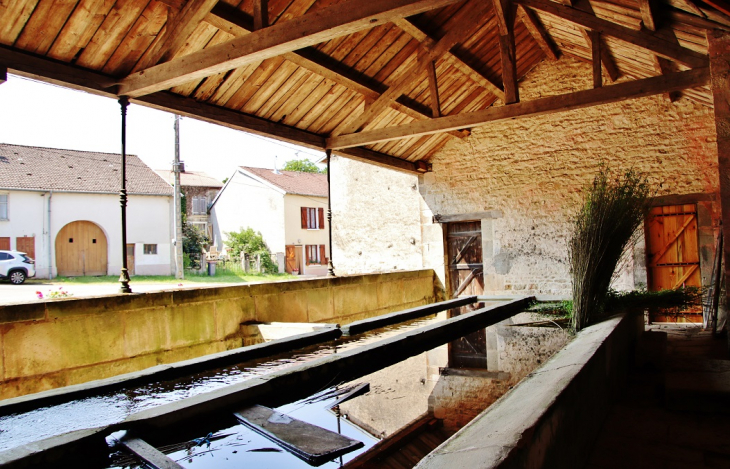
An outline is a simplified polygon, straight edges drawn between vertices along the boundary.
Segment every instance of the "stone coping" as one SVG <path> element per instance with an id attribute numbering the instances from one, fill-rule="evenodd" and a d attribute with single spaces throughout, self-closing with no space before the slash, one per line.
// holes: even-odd
<path id="1" fill-rule="evenodd" d="M 542 467 L 582 467 L 610 404 L 620 386 L 620 378 L 628 368 L 631 343 L 636 337 L 636 315 L 621 314 L 584 329 L 569 344 L 420 462 L 416 467 L 422 469 L 465 467 L 472 469 Z"/>

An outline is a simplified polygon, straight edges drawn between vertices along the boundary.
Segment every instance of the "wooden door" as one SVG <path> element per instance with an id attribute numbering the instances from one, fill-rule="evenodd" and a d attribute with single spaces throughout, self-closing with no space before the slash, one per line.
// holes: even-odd
<path id="1" fill-rule="evenodd" d="M 99 276 L 107 274 L 107 239 L 100 227 L 90 221 L 76 221 L 64 226 L 59 232 L 55 240 L 56 258 L 56 264 L 59 276 Z"/>
<path id="2" fill-rule="evenodd" d="M 463 296 L 480 295 L 484 293 L 481 221 L 464 222 L 450 223 L 446 226 L 447 250 L 449 270 L 449 283 L 451 296 L 455 298 Z M 456 368 L 487 368 L 486 329 L 481 329 L 450 343 L 449 350 L 449 366 Z M 451 317 L 472 311 L 476 306 L 470 305 L 450 310 Z"/>
<path id="3" fill-rule="evenodd" d="M 0 237 L 0 250 L 10 250 L 10 237 Z"/>
<path id="4" fill-rule="evenodd" d="M 21 252 L 25 252 L 30 258 L 35 259 L 35 237 L 16 237 L 16 250 Z"/>
<path id="5" fill-rule="evenodd" d="M 127 266 L 127 270 L 129 275 L 131 276 L 135 274 L 135 244 L 127 244 L 126 246 Z"/>
<path id="6" fill-rule="evenodd" d="M 285 271 L 288 273 L 292 273 L 292 271 L 298 269 L 298 266 L 296 262 L 296 249 L 294 245 L 285 246 Z"/>

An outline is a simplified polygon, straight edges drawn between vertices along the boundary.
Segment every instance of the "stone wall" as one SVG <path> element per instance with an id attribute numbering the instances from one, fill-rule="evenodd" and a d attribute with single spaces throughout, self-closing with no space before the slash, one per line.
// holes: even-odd
<path id="1" fill-rule="evenodd" d="M 380 272 L 421 268 L 422 262 L 418 183 L 418 177 L 341 157 L 332 157 L 331 169 L 333 225 L 333 261 L 337 273 L 350 274 Z"/>
<path id="2" fill-rule="evenodd" d="M 618 171 L 633 168 L 648 174 L 651 181 L 659 186 L 658 196 L 699 193 L 714 194 L 718 188 L 716 136 L 712 110 L 683 97 L 672 104 L 662 95 L 555 114 L 495 123 L 472 129 L 472 136 L 462 140 L 454 139 L 432 159 L 433 171 L 420 177 L 420 192 L 425 200 L 422 209 L 424 266 L 432 268 L 443 278 L 443 235 L 440 225 L 431 223 L 433 215 L 450 215 L 499 210 L 503 216 L 483 223 L 483 238 L 490 249 L 485 252 L 485 292 L 497 294 L 513 293 L 566 296 L 570 289 L 566 245 L 570 218 L 580 204 L 582 188 L 591 182 L 602 161 Z M 591 88 L 591 65 L 565 57 L 556 62 L 544 61 L 519 84 L 522 101 Z M 621 284 L 626 288 L 633 288 L 631 276 L 624 276 Z"/>
<path id="3" fill-rule="evenodd" d="M 245 344 L 247 329 L 244 324 L 254 322 L 304 322 L 345 324 L 358 320 L 430 303 L 435 300 L 433 272 L 426 270 L 371 275 L 206 288 L 125 295 L 111 295 L 93 298 L 50 300 L 27 304 L 0 306 L 0 399 L 12 397 L 107 377 L 239 347 Z"/>

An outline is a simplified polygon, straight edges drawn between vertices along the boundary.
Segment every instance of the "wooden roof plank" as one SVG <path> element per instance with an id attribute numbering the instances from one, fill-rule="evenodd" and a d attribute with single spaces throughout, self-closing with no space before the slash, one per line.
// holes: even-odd
<path id="1" fill-rule="evenodd" d="M 658 55 L 691 67 L 705 67 L 708 62 L 707 56 L 665 41 L 646 31 L 637 31 L 624 27 L 582 11 L 546 0 L 513 0 L 521 5 L 554 15 L 579 25 L 636 45 L 645 49 L 650 50 Z"/>
<path id="2" fill-rule="evenodd" d="M 346 0 L 341 3 L 260 30 L 218 46 L 193 53 L 127 76 L 121 83 L 117 94 L 135 97 L 161 90 L 198 78 L 202 78 L 252 62 L 278 56 L 284 53 L 323 42 L 332 38 L 375 27 L 401 17 L 413 15 L 431 9 L 442 7 L 458 0 L 371 0 L 365 3 L 358 0 Z"/>
<path id="3" fill-rule="evenodd" d="M 558 60 L 560 53 L 549 34 L 544 28 L 536 14 L 532 11 L 520 5 L 518 8 L 518 17 L 529 31 L 533 38 L 546 55 L 546 56 L 552 60 Z"/>
<path id="4" fill-rule="evenodd" d="M 0 44 L 12 45 L 16 41 L 40 0 L 18 0 L 6 3 L 0 10 Z"/>
<path id="5" fill-rule="evenodd" d="M 28 20 L 19 36 L 15 42 L 14 46 L 23 50 L 45 56 L 76 6 L 78 0 L 41 0 L 36 7 Z"/>
<path id="6" fill-rule="evenodd" d="M 491 122 L 559 112 L 668 92 L 708 84 L 709 74 L 707 67 L 694 70 L 621 83 L 606 87 L 581 91 L 564 95 L 553 96 L 536 100 L 469 113 L 418 122 L 397 128 L 389 128 L 328 138 L 326 147 L 334 149 L 372 144 L 376 142 L 442 132 L 457 128 L 466 128 Z"/>
<path id="7" fill-rule="evenodd" d="M 87 45 L 114 5 L 114 0 L 81 0 L 56 38 L 48 53 L 48 57 L 68 62 L 72 61 L 77 54 Z"/>

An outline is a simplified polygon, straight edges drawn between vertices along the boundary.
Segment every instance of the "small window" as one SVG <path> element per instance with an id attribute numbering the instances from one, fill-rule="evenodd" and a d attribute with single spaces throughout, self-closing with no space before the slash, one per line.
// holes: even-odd
<path id="1" fill-rule="evenodd" d="M 321 265 L 327 263 L 327 260 L 324 245 L 306 245 L 306 261 L 307 265 Z"/>
<path id="2" fill-rule="evenodd" d="M 0 220 L 8 220 L 8 195 L 6 194 L 0 194 Z"/>
<path id="3" fill-rule="evenodd" d="M 157 244 L 144 244 L 143 253 L 146 255 L 156 255 L 157 253 Z"/>
<path id="4" fill-rule="evenodd" d="M 311 230 L 324 229 L 324 212 L 323 208 L 301 207 L 301 228 Z"/>
<path id="5" fill-rule="evenodd" d="M 207 197 L 203 196 L 195 196 L 192 200 L 192 214 L 197 215 L 205 215 L 207 212 Z"/>

